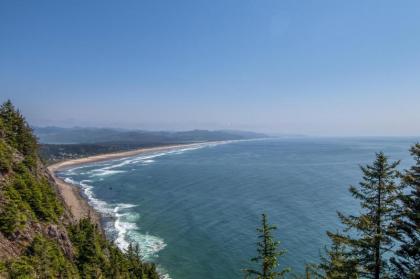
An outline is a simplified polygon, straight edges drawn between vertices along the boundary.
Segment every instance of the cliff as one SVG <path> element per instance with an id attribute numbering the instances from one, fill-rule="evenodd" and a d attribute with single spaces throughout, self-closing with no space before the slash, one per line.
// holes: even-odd
<path id="1" fill-rule="evenodd" d="M 38 157 L 38 144 L 23 116 L 8 101 L 1 106 L 0 111 L 0 278 L 159 278 L 154 264 L 146 263 L 141 260 L 139 251 L 136 246 L 132 246 L 126 251 L 121 251 L 104 237 L 97 224 L 89 218 L 85 219 L 75 218 L 64 201 L 54 181 Z"/>

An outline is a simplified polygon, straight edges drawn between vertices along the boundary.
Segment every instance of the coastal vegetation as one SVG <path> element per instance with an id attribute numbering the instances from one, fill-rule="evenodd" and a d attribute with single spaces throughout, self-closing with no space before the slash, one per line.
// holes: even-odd
<path id="1" fill-rule="evenodd" d="M 376 154 L 376 159 L 372 165 L 362 166 L 363 178 L 359 188 L 352 186 L 349 189 L 353 197 L 360 200 L 361 213 L 359 216 L 349 215 L 345 215 L 339 211 L 338 216 L 345 227 L 343 232 L 338 233 L 326 232 L 330 236 L 338 246 L 343 246 L 348 252 L 346 261 L 351 262 L 350 268 L 347 272 L 351 274 L 357 273 L 364 278 L 372 278 L 377 279 L 390 277 L 388 263 L 386 259 L 387 255 L 394 245 L 392 238 L 395 234 L 395 222 L 398 218 L 400 205 L 398 199 L 402 194 L 402 186 L 397 183 L 398 175 L 396 168 L 399 162 L 395 162 L 389 163 L 387 157 L 382 153 Z"/>
<path id="2" fill-rule="evenodd" d="M 309 264 L 306 268 L 306 274 L 296 278 L 337 279 L 360 278 L 374 278 L 416 279 L 420 277 L 420 144 L 415 144 L 410 150 L 415 163 L 409 170 L 399 173 L 397 167 L 400 161 L 390 162 L 383 152 L 376 154 L 376 158 L 372 165 L 360 166 L 363 174 L 359 187 L 350 186 L 349 190 L 352 196 L 360 201 L 360 215 L 346 215 L 338 211 L 338 216 L 344 227 L 341 231 L 327 233 L 331 241 L 330 247 L 325 249 L 325 253 L 321 257 L 319 264 Z M 276 250 L 278 242 L 273 239 L 270 233 L 275 227 L 267 225 L 266 216 L 263 213 L 263 224 L 259 230 L 262 241 L 257 243 L 258 254 L 254 261 L 261 262 L 261 271 L 252 269 L 246 269 L 247 275 L 252 275 L 248 278 L 266 279 L 283 278 L 285 270 L 281 272 L 276 272 L 278 257 L 282 256 L 285 252 Z"/>
<path id="3" fill-rule="evenodd" d="M 38 156 L 38 146 L 37 141 L 25 119 L 19 111 L 15 109 L 11 102 L 7 101 L 0 108 L 0 264 L 0 278 L 142 278 L 155 279 L 159 278 L 154 264 L 142 262 L 138 247 L 132 246 L 126 251 L 121 251 L 112 243 L 107 240 L 99 228 L 88 219 L 83 219 L 76 222 L 58 194 L 54 183 Z"/>
<path id="4" fill-rule="evenodd" d="M 259 269 L 246 269 L 244 270 L 246 278 L 250 278 L 255 275 L 258 278 L 282 278 L 291 270 L 288 268 L 284 268 L 278 272 L 278 258 L 285 254 L 286 250 L 283 249 L 279 250 L 280 242 L 274 239 L 272 235 L 272 231 L 276 230 L 278 227 L 269 224 L 267 218 L 267 214 L 262 214 L 261 227 L 257 228 L 258 238 L 259 240 L 257 244 L 257 256 L 251 259 L 251 260 L 259 265 Z"/>
<path id="5" fill-rule="evenodd" d="M 400 196 L 401 204 L 400 216 L 395 222 L 396 234 L 395 238 L 399 244 L 398 248 L 395 254 L 390 260 L 393 267 L 394 272 L 406 278 L 420 278 L 420 195 L 420 144 L 416 144 L 410 150 L 415 162 L 413 166 L 402 175 L 402 182 L 406 189 L 406 193 Z"/>

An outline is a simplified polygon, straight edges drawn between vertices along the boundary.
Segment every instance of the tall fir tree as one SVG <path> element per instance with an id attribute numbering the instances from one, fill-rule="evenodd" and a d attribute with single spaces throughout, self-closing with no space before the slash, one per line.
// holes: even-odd
<path id="1" fill-rule="evenodd" d="M 392 238 L 396 233 L 392 222 L 398 217 L 399 206 L 398 199 L 401 193 L 402 187 L 396 183 L 398 176 L 397 166 L 399 161 L 390 163 L 385 155 L 381 152 L 376 155 L 376 159 L 372 165 L 362 166 L 363 178 L 358 189 L 352 185 L 349 190 L 353 196 L 360 201 L 361 211 L 359 216 L 351 215 L 345 215 L 339 212 L 338 215 L 341 221 L 345 226 L 343 233 L 333 233 L 329 232 L 329 236 L 339 245 L 343 245 L 349 252 L 349 256 L 357 261 L 358 273 L 362 278 L 372 278 L 376 279 L 389 277 L 388 262 L 388 254 L 393 246 Z"/>
<path id="2" fill-rule="evenodd" d="M 321 261 L 316 270 L 319 277 L 315 278 L 336 279 L 347 279 L 351 278 L 355 279 L 359 278 L 357 266 L 357 259 L 351 254 L 350 250 L 345 247 L 340 240 L 335 238 L 335 234 L 327 233 L 332 240 L 332 244 L 329 248 L 325 248 L 325 254 L 321 256 Z"/>
<path id="3" fill-rule="evenodd" d="M 130 275 L 134 278 L 142 278 L 143 271 L 142 270 L 142 264 L 140 260 L 141 258 L 140 249 L 138 244 L 132 245 L 134 244 L 130 243 L 126 253 L 129 264 L 129 269 Z"/>
<path id="4" fill-rule="evenodd" d="M 418 143 L 412 147 L 410 151 L 415 163 L 410 169 L 405 171 L 402 177 L 402 184 L 408 188 L 406 192 L 401 195 L 402 207 L 402 217 L 396 221 L 396 225 L 398 232 L 396 239 L 398 240 L 400 244 L 395 256 L 391 260 L 392 263 L 395 270 L 395 278 L 405 278 L 416 279 L 420 278 L 420 144 Z"/>
<path id="5" fill-rule="evenodd" d="M 287 252 L 283 249 L 279 250 L 280 242 L 275 240 L 272 235 L 272 231 L 277 230 L 276 226 L 273 226 L 268 223 L 267 216 L 266 214 L 262 214 L 261 227 L 257 229 L 258 237 L 260 240 L 257 244 L 257 256 L 250 260 L 259 264 L 260 264 L 260 269 L 245 269 L 246 278 L 269 279 L 279 278 L 283 278 L 286 273 L 290 271 L 289 268 L 285 268 L 277 272 L 278 266 L 278 258 L 284 255 Z"/>
<path id="6" fill-rule="evenodd" d="M 1 136 L 5 138 L 8 144 L 15 148 L 25 157 L 25 164 L 29 167 L 35 167 L 37 154 L 37 141 L 35 136 L 33 135 L 32 130 L 19 110 L 15 108 L 10 100 L 8 100 L 1 105 L 0 108 L 1 130 L 2 128 Z"/>

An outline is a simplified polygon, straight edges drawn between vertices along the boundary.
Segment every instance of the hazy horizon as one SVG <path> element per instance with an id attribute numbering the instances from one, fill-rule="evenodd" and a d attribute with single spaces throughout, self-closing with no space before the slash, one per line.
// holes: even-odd
<path id="1" fill-rule="evenodd" d="M 178 129 L 174 129 L 170 127 L 166 129 L 140 128 L 128 128 L 108 126 L 56 126 L 52 125 L 40 126 L 32 125 L 32 128 L 37 129 L 45 129 L 49 128 L 66 129 L 72 130 L 73 129 L 96 129 L 100 130 L 102 129 L 106 130 L 107 129 L 117 131 L 133 131 L 156 132 L 179 132 L 198 131 L 231 132 L 246 132 L 266 135 L 271 138 L 281 137 L 302 138 L 300 137 L 313 138 L 378 138 L 416 138 L 420 135 L 323 135 L 288 133 L 260 131 L 241 129 L 222 129 L 214 128 L 216 129 L 194 128 Z"/>
<path id="2" fill-rule="evenodd" d="M 27 2 L 1 1 L 0 9 L 0 101 L 11 99 L 33 126 L 84 127 L 101 127 L 155 130 L 187 130 L 198 129 L 221 130 L 241 130 L 277 134 L 295 134 L 313 136 L 420 136 L 420 19 L 418 15 L 420 1 L 396 1 L 248 1 L 236 0 L 232 1 L 178 1 L 174 2 L 108 1 L 59 2 L 55 1 Z"/>

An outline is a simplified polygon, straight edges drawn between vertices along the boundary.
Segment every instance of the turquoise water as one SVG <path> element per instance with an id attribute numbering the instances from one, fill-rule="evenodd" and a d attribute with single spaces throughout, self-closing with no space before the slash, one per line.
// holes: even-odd
<path id="1" fill-rule="evenodd" d="M 357 165 L 369 163 L 374 159 L 375 152 L 383 151 L 392 159 L 402 159 L 401 168 L 406 168 L 412 163 L 407 149 L 419 139 L 409 138 L 344 138 L 334 139 L 258 140 L 216 145 L 205 144 L 199 147 L 179 149 L 164 152 L 144 154 L 140 156 L 93 164 L 64 171 L 58 175 L 80 186 L 94 207 L 104 214 L 104 225 L 108 235 L 123 249 L 132 241 L 139 243 L 145 258 L 157 262 L 162 273 L 174 279 L 223 278 L 243 278 L 241 269 L 249 266 L 249 259 L 255 255 L 256 229 L 259 223 L 260 213 L 267 212 L 270 222 L 279 226 L 276 235 L 288 252 L 281 260 L 281 266 L 291 266 L 295 272 L 301 272 L 305 263 L 318 261 L 321 248 L 329 242 L 324 231 L 338 229 L 339 225 L 336 215 L 337 210 L 349 213 L 357 211 L 358 205 L 346 190 L 350 184 L 357 185 L 361 175 Z"/>

